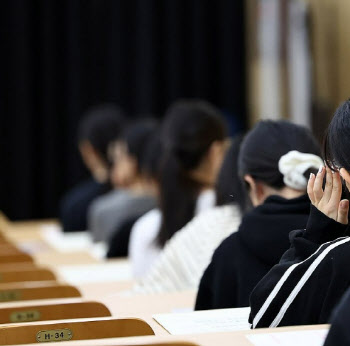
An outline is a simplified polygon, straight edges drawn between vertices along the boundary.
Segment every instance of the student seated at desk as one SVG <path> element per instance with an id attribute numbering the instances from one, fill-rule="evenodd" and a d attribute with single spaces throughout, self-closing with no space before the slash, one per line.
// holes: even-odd
<path id="1" fill-rule="evenodd" d="M 90 204 L 96 197 L 102 195 L 110 190 L 109 175 L 109 162 L 107 154 L 109 144 L 118 138 L 124 122 L 124 114 L 122 110 L 113 104 L 104 104 L 91 109 L 86 113 L 79 125 L 78 134 L 79 150 L 85 165 L 91 173 L 91 178 L 79 184 L 65 194 L 61 201 L 60 210 L 60 217 L 64 232 L 79 231 L 87 230 L 87 211 Z"/>
<path id="2" fill-rule="evenodd" d="M 94 200 L 88 210 L 89 229 L 93 237 L 94 241 L 99 241 L 108 242 L 114 233 L 118 232 L 120 227 L 129 219 L 135 220 L 156 206 L 156 188 L 154 184 L 143 172 L 143 166 L 145 151 L 148 142 L 158 129 L 156 121 L 152 119 L 145 119 L 136 121 L 125 128 L 112 150 L 114 163 L 111 172 L 111 178 L 112 184 L 118 188 Z"/>
<path id="3" fill-rule="evenodd" d="M 313 136 L 306 128 L 283 121 L 261 121 L 254 129 L 249 132 L 243 141 L 240 150 L 238 164 L 240 178 L 245 181 L 254 208 L 244 216 L 238 231 L 226 238 L 215 252 L 211 262 L 202 277 L 196 303 L 196 310 L 243 307 L 249 305 L 249 296 L 254 287 L 259 281 L 279 260 L 281 256 L 289 246 L 289 232 L 306 225 L 310 208 L 310 204 L 306 192 L 307 180 L 306 176 L 310 171 L 316 171 L 322 161 L 319 155 L 319 147 Z"/>
<path id="4" fill-rule="evenodd" d="M 174 292 L 186 290 L 197 290 L 202 276 L 211 259 L 214 251 L 222 241 L 229 235 L 237 230 L 241 221 L 241 217 L 246 207 L 246 194 L 242 183 L 238 176 L 237 160 L 242 136 L 237 136 L 233 141 L 225 156 L 215 187 L 216 197 L 216 207 L 203 212 L 195 217 L 184 227 L 180 230 L 168 241 L 160 255 L 151 268 L 149 272 L 134 288 L 136 292 L 145 293 Z"/>
<path id="5" fill-rule="evenodd" d="M 325 159 L 327 168 L 321 166 L 317 175 L 311 174 L 308 185 L 308 192 L 312 205 L 310 215 L 306 229 L 301 229 L 290 234 L 291 247 L 283 256 L 278 264 L 261 280 L 252 293 L 251 298 L 251 321 L 254 327 L 260 327 L 327 323 L 334 308 L 350 285 L 350 241 L 348 223 L 349 200 L 342 198 L 342 185 L 341 176 L 344 181 L 344 191 L 348 194 L 350 183 L 350 99 L 339 106 L 329 126 L 325 141 Z M 323 189 L 323 182 L 326 177 L 326 183 Z"/>
<path id="6" fill-rule="evenodd" d="M 215 195 L 213 189 L 227 146 L 226 133 L 226 127 L 221 113 L 206 101 L 189 100 L 187 101 L 178 101 L 167 110 L 161 132 L 162 153 L 159 184 L 160 194 L 160 208 L 150 211 L 137 221 L 133 227 L 130 238 L 129 253 L 135 277 L 140 278 L 146 274 L 168 240 L 197 214 L 215 206 Z"/>
<path id="7" fill-rule="evenodd" d="M 152 135 L 152 137 L 145 146 L 145 151 L 143 155 L 143 159 L 141 165 L 141 169 L 145 179 L 152 188 L 154 196 L 158 196 L 159 186 L 159 168 L 161 153 L 161 145 L 159 132 L 158 131 Z M 128 252 L 131 229 L 139 217 L 139 215 L 137 216 L 133 215 L 122 223 L 117 231 L 113 233 L 108 243 L 108 247 L 107 258 L 124 257 L 128 257 Z"/>

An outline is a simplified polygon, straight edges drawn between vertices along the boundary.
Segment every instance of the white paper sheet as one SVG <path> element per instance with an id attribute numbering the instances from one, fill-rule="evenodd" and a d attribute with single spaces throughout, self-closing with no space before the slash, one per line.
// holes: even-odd
<path id="1" fill-rule="evenodd" d="M 90 248 L 93 244 L 90 236 L 88 232 L 63 233 L 60 228 L 53 225 L 44 225 L 41 230 L 41 234 L 45 241 L 52 247 L 58 251 L 63 252 L 86 250 Z"/>
<path id="2" fill-rule="evenodd" d="M 55 225 L 43 225 L 41 228 L 41 235 L 45 242 L 57 251 L 63 253 L 75 251 L 88 251 L 95 259 L 101 260 L 105 258 L 108 249 L 106 244 L 102 243 L 94 243 L 90 234 L 89 231 L 68 233 L 64 233 L 59 226 Z"/>
<path id="3" fill-rule="evenodd" d="M 320 329 L 316 330 L 306 330 L 286 332 L 270 333 L 246 335 L 249 341 L 255 346 L 296 346 L 294 345 L 303 346 L 321 346 L 323 345 L 328 332 L 328 329 Z"/>
<path id="4" fill-rule="evenodd" d="M 93 264 L 83 265 L 61 266 L 57 269 L 59 276 L 65 281 L 73 285 L 77 285 L 85 283 L 103 282 L 122 281 L 127 281 L 132 280 L 132 272 L 130 263 L 126 261 L 115 263 L 109 263 Z"/>
<path id="5" fill-rule="evenodd" d="M 238 308 L 236 309 L 224 309 L 220 310 L 198 311 L 186 313 L 164 314 L 158 314 L 153 316 L 154 319 L 167 330 L 170 334 L 175 335 L 196 334 L 218 332 L 226 332 L 240 330 L 250 330 L 250 325 L 248 319 L 250 311 L 250 308 Z"/>

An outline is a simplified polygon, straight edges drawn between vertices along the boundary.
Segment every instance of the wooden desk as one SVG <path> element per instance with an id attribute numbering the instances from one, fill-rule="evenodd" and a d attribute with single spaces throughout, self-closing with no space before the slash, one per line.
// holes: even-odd
<path id="1" fill-rule="evenodd" d="M 47 252 L 42 252 L 37 254 L 33 254 L 33 257 L 36 264 L 43 266 L 49 266 L 50 269 L 54 269 L 59 266 L 66 265 L 94 264 L 101 262 L 95 258 L 87 251 L 78 251 L 74 252 L 60 253 L 56 251 L 49 251 Z"/>
<path id="2" fill-rule="evenodd" d="M 287 327 L 271 329 L 261 329 L 255 330 L 224 333 L 218 333 L 204 334 L 180 336 L 158 336 L 136 337 L 121 338 L 93 340 L 79 341 L 61 342 L 59 346 L 133 346 L 156 345 L 166 345 L 166 343 L 177 342 L 185 342 L 194 343 L 199 346 L 252 346 L 252 343 L 245 336 L 249 334 L 268 333 L 279 333 L 289 331 L 311 330 L 315 330 L 329 328 L 329 325 L 320 325 L 316 326 L 309 326 Z M 52 344 L 42 343 L 41 346 L 52 346 Z"/>
<path id="3" fill-rule="evenodd" d="M 84 298 L 89 299 L 97 299 L 101 301 L 104 300 L 111 302 L 116 301 L 115 295 L 123 291 L 131 289 L 135 282 L 131 281 L 117 281 L 115 282 L 108 282 L 100 283 L 102 282 L 94 283 L 88 283 L 79 285 L 75 285 L 79 290 Z M 120 300 L 117 301 L 120 302 Z"/>
<path id="4" fill-rule="evenodd" d="M 78 320 L 51 321 L 45 322 L 31 322 L 20 324 L 16 324 L 0 325 L 1 344 L 6 345 L 17 345 L 26 344 L 34 342 L 41 342 L 44 340 L 57 341 L 56 339 L 64 338 L 69 341 L 72 338 L 76 340 L 84 340 L 108 338 L 123 338 L 131 336 L 154 335 L 153 331 L 148 324 L 141 320 L 133 318 L 129 319 L 97 318 L 96 319 Z"/>
<path id="5" fill-rule="evenodd" d="M 79 291 L 75 287 L 67 285 L 59 285 L 55 282 L 27 282 L 25 283 L 17 283 L 1 284 L 0 293 L 0 301 L 2 302 L 44 299 L 63 298 L 80 297 L 81 295 Z"/>
<path id="6" fill-rule="evenodd" d="M 102 297 L 98 300 L 108 307 L 114 317 L 123 318 L 137 317 L 146 321 L 153 329 L 156 335 L 168 335 L 168 332 L 152 318 L 152 315 L 158 313 L 170 313 L 175 310 L 184 309 L 193 309 L 196 295 L 196 292 L 192 291 L 168 294 L 136 295 L 126 296 L 123 292 L 111 295 L 108 297 Z"/>
<path id="7" fill-rule="evenodd" d="M 94 302 L 87 302 L 83 301 L 64 303 L 58 301 L 54 304 L 28 304 L 25 308 L 24 306 L 10 307 L 5 308 L 1 306 L 0 311 L 0 324 L 19 323 L 38 321 L 63 320 L 69 319 L 94 318 L 111 316 L 110 311 L 102 303 Z"/>
<path id="8" fill-rule="evenodd" d="M 126 296 L 116 290 L 124 290 L 132 285 L 130 281 L 129 283 L 108 283 L 104 285 L 98 284 L 90 284 L 77 287 L 84 297 L 79 298 L 69 298 L 21 301 L 1 303 L 0 308 L 7 309 L 17 309 L 21 308 L 25 309 L 29 306 L 34 305 L 57 304 L 77 303 L 92 300 L 100 302 L 106 306 L 110 311 L 113 317 L 118 318 L 140 318 L 146 321 L 152 328 L 156 335 L 168 335 L 168 332 L 153 319 L 152 315 L 158 313 L 170 313 L 176 309 L 188 309 L 193 307 L 195 298 L 195 291 L 171 294 L 140 295 Z M 109 291 L 109 295 L 105 294 Z"/>
<path id="9" fill-rule="evenodd" d="M 99 300 L 107 306 L 114 316 L 131 316 L 135 314 L 148 314 L 150 315 L 158 313 L 170 313 L 176 310 L 189 309 L 193 309 L 196 296 L 196 291 L 187 291 L 180 293 L 167 293 L 147 295 L 125 295 L 123 291 L 106 297 L 101 297 Z M 79 285 L 80 292 L 84 292 L 83 291 Z"/>

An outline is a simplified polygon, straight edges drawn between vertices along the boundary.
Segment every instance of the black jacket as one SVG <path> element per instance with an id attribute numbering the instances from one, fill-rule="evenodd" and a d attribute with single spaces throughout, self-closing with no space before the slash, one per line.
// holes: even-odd
<path id="1" fill-rule="evenodd" d="M 350 345 L 350 331 L 349 327 L 350 321 L 350 288 L 344 295 L 339 305 L 334 310 L 332 316 L 331 323 L 331 327 L 326 340 L 324 346 L 346 346 Z"/>
<path id="2" fill-rule="evenodd" d="M 94 199 L 104 194 L 110 190 L 109 184 L 101 184 L 90 178 L 80 183 L 65 194 L 61 201 L 60 210 L 60 217 L 63 227 L 64 232 L 84 231 L 87 230 L 87 211 L 90 204 Z"/>
<path id="3" fill-rule="evenodd" d="M 289 200 L 276 196 L 271 196 L 260 206 L 255 208 L 244 217 L 238 231 L 226 238 L 215 252 L 212 259 L 201 280 L 195 308 L 198 310 L 241 307 L 249 305 L 249 296 L 254 287 L 260 280 L 279 260 L 282 255 L 290 246 L 288 236 L 289 232 L 306 225 L 310 209 L 310 202 L 307 196 Z"/>
<path id="4" fill-rule="evenodd" d="M 334 308 L 350 284 L 350 237 L 343 237 L 347 233 L 347 226 L 338 223 L 324 215 L 314 207 L 312 207 L 308 223 L 305 230 L 291 232 L 291 247 L 282 257 L 280 263 L 273 268 L 259 283 L 254 290 L 250 298 L 251 310 L 250 322 L 253 323 L 253 327 L 273 327 L 277 326 L 327 323 Z"/>

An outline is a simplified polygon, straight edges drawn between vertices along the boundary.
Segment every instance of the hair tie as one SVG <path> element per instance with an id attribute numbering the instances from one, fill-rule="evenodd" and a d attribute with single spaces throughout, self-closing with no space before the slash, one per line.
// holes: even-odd
<path id="1" fill-rule="evenodd" d="M 307 186 L 308 180 L 304 175 L 306 171 L 313 168 L 318 169 L 323 163 L 322 159 L 318 156 L 313 154 L 298 152 L 300 151 L 293 150 L 284 155 L 280 158 L 278 166 L 280 173 L 284 176 L 283 180 L 286 186 L 298 190 L 305 190 Z"/>

